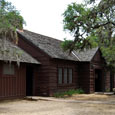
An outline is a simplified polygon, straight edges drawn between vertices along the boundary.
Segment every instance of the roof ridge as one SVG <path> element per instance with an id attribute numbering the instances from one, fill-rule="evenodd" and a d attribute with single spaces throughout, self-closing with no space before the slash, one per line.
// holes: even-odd
<path id="1" fill-rule="evenodd" d="M 63 49 L 61 47 L 61 42 L 63 41 L 53 38 L 49 37 L 44 35 L 38 34 L 37 33 L 26 30 L 22 31 L 24 32 L 19 32 L 18 30 L 19 34 L 20 34 L 26 39 L 31 42 L 37 47 L 42 50 L 48 55 L 52 58 L 62 59 L 67 60 L 78 61 L 78 57 L 77 59 L 75 55 L 68 56 L 68 53 L 67 52 L 63 52 Z"/>
<path id="2" fill-rule="evenodd" d="M 31 31 L 24 29 L 23 32 L 25 31 L 38 35 L 43 36 L 45 38 L 46 37 L 50 39 L 52 39 L 62 42 L 64 41 L 57 39 L 53 37 L 48 36 L 41 34 Z"/>

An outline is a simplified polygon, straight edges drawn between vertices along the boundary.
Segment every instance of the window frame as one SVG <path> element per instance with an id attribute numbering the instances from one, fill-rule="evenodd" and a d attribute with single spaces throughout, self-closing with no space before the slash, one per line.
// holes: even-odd
<path id="1" fill-rule="evenodd" d="M 57 66 L 57 85 L 60 86 L 70 86 L 74 84 L 73 82 L 73 67 L 61 66 Z M 59 82 L 59 80 L 58 76 L 59 77 L 58 73 L 59 75 L 58 70 L 60 68 L 62 68 L 62 84 L 59 84 L 58 80 Z M 67 83 L 64 83 L 64 69 L 67 69 Z M 72 71 L 72 83 L 69 83 L 69 69 L 71 69 Z"/>
<path id="2" fill-rule="evenodd" d="M 61 85 L 63 84 L 63 68 L 59 67 L 57 72 L 58 74 L 58 84 Z M 61 83 L 59 83 L 59 69 L 62 69 L 62 73 L 60 74 L 62 74 L 61 79 Z"/>
<path id="3" fill-rule="evenodd" d="M 68 84 L 68 68 L 63 68 L 63 77 L 62 75 L 63 79 L 63 84 Z M 66 83 L 65 80 L 65 76 L 66 74 Z M 65 74 L 65 69 L 67 73 Z"/>
<path id="4" fill-rule="evenodd" d="M 3 74 L 3 76 L 15 76 L 15 65 L 14 64 L 4 63 L 2 64 L 2 74 Z M 10 70 L 4 70 L 10 68 L 10 66 L 13 66 L 11 68 L 13 68 L 13 70 L 10 71 Z M 7 73 L 7 72 L 9 72 Z M 8 67 L 9 66 L 9 67 Z M 5 73 L 6 72 L 6 73 Z"/>
<path id="5" fill-rule="evenodd" d="M 71 84 L 73 83 L 73 69 L 71 68 L 68 68 L 68 83 Z M 71 69 L 72 70 L 72 74 L 71 83 L 70 82 L 69 74 L 70 76 L 69 71 Z"/>

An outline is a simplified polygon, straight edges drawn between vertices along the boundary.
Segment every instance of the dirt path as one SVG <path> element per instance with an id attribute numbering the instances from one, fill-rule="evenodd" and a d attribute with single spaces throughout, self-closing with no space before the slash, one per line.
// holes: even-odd
<path id="1" fill-rule="evenodd" d="M 109 95 L 95 94 L 75 94 L 77 95 L 73 95 L 73 96 L 68 98 L 68 99 L 79 100 L 86 100 L 89 101 L 87 100 L 94 101 L 111 101 L 115 100 L 115 95 Z"/>
<path id="2" fill-rule="evenodd" d="M 86 102 L 82 103 L 76 103 L 72 102 L 68 103 L 68 102 L 49 101 L 45 101 L 41 100 L 35 101 L 19 100 L 14 100 L 16 101 L 2 102 L 0 104 L 0 115 L 115 115 L 115 105 L 109 104 L 94 104 L 84 103 Z"/>
<path id="3" fill-rule="evenodd" d="M 75 103 L 80 103 L 95 104 L 110 104 L 115 105 L 115 95 L 106 95 L 100 94 L 102 95 L 96 94 L 77 94 L 75 95 L 71 96 L 73 97 L 68 97 L 66 96 L 65 98 L 61 98 L 47 97 L 38 97 L 40 96 L 34 97 L 27 97 L 28 99 L 32 99 L 31 98 L 35 100 L 39 100 L 52 101 L 60 102 Z"/>

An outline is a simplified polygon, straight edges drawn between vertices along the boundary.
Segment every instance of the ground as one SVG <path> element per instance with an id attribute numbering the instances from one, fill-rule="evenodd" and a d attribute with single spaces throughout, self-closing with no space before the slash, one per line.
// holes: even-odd
<path id="1" fill-rule="evenodd" d="M 68 99 L 81 100 L 86 100 L 89 101 L 87 100 L 94 101 L 111 101 L 115 100 L 115 95 L 110 95 L 106 94 L 108 95 L 100 94 L 76 94 L 78 95 L 73 95 L 73 96 L 68 98 Z"/>
<path id="2" fill-rule="evenodd" d="M 115 96 L 97 95 L 74 95 L 73 97 L 64 99 L 56 99 L 54 98 L 48 101 L 48 97 L 45 101 L 45 99 L 41 100 L 40 99 L 32 101 L 33 100 L 22 100 L 4 101 L 0 102 L 0 115 L 115 115 L 115 101 Z M 109 103 L 102 103 L 100 102 L 111 102 Z M 98 102 L 99 102 L 101 103 L 99 104 Z M 90 101 L 91 103 L 88 102 Z M 94 103 L 95 102 L 96 102 L 98 103 Z M 114 103 L 110 103 L 113 102 L 114 102 Z M 80 101 L 82 102 L 79 102 Z"/>

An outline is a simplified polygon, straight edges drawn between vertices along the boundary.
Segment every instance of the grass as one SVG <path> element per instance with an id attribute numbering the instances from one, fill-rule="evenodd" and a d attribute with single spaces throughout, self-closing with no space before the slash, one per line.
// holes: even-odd
<path id="1" fill-rule="evenodd" d="M 64 92 L 59 92 L 54 94 L 54 97 L 61 98 L 69 96 L 69 97 L 73 95 L 74 94 L 83 94 L 85 92 L 81 89 L 76 89 L 78 90 L 71 89 L 73 90 L 69 90 Z"/>

